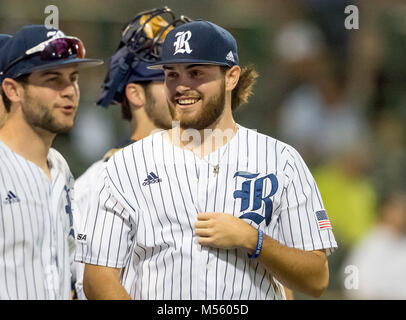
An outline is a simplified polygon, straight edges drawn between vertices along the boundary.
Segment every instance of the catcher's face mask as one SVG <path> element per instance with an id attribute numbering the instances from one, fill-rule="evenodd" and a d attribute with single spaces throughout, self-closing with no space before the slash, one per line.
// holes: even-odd
<path id="1" fill-rule="evenodd" d="M 192 20 L 184 16 L 177 18 L 170 8 L 166 7 L 163 8 L 150 10 L 139 13 L 124 29 L 120 43 L 115 53 L 110 60 L 108 73 L 102 87 L 104 91 L 96 104 L 106 107 L 112 103 L 121 103 L 124 89 L 127 84 L 133 82 L 160 81 L 164 81 L 164 73 L 160 70 L 149 70 L 147 67 L 151 64 L 160 60 L 161 50 L 164 40 L 169 31 L 178 25 L 186 23 Z"/>

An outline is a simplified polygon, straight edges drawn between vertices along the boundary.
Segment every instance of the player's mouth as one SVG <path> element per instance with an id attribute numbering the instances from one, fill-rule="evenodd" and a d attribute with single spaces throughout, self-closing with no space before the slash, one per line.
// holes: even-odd
<path id="1" fill-rule="evenodd" d="M 65 106 L 61 106 L 60 109 L 61 109 L 63 113 L 67 114 L 71 114 L 75 112 L 76 108 L 72 105 L 67 105 Z"/>
<path id="2" fill-rule="evenodd" d="M 182 98 L 177 98 L 175 99 L 177 106 L 181 109 L 186 109 L 191 107 L 201 100 L 201 98 L 197 97 L 180 97 Z"/>

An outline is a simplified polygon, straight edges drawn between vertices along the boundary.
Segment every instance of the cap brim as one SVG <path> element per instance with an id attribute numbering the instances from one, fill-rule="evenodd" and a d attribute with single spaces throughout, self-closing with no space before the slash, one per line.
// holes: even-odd
<path id="1" fill-rule="evenodd" d="M 34 72 L 39 71 L 54 69 L 70 65 L 77 65 L 77 68 L 80 69 L 96 66 L 103 64 L 103 60 L 97 59 L 88 59 L 72 58 L 74 59 L 58 60 L 36 66 L 28 66 L 24 68 L 17 73 L 12 72 L 8 74 L 2 76 L 2 79 L 7 78 L 12 78 L 14 79 L 20 76 Z"/>
<path id="2" fill-rule="evenodd" d="M 104 63 L 104 61 L 99 59 L 85 59 L 76 58 L 72 59 L 67 59 L 66 61 L 58 60 L 45 64 L 35 67 L 29 69 L 26 73 L 30 73 L 35 71 L 39 71 L 57 68 L 68 65 L 75 64 L 81 69 L 100 65 Z"/>
<path id="3" fill-rule="evenodd" d="M 162 68 L 166 65 L 179 64 L 207 64 L 214 65 L 227 66 L 231 67 L 232 66 L 231 62 L 230 65 L 226 63 L 221 63 L 214 61 L 205 60 L 187 59 L 174 59 L 176 60 L 171 60 L 166 62 L 164 61 L 160 61 L 159 63 L 153 64 L 147 67 L 149 69 L 155 70 L 156 69 L 164 69 Z"/>

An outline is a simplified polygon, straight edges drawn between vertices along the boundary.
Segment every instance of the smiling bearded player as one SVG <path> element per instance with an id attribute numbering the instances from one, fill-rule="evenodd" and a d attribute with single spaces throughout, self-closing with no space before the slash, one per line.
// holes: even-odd
<path id="1" fill-rule="evenodd" d="M 177 27 L 169 32 L 164 42 L 161 61 L 149 68 L 162 68 L 165 73 L 165 83 L 167 96 L 173 118 L 179 121 L 179 126 L 163 133 L 156 133 L 117 152 L 110 160 L 93 193 L 86 242 L 82 244 L 86 253 L 85 292 L 95 298 L 102 298 L 101 292 L 109 292 L 109 298 L 117 297 L 120 290 L 119 276 L 120 268 L 133 256 L 137 272 L 133 299 L 285 299 L 283 286 L 314 296 L 320 296 L 327 287 L 329 279 L 327 256 L 337 245 L 314 179 L 297 151 L 287 144 L 236 124 L 231 113 L 244 99 L 244 93 L 253 77 L 249 69 L 239 67 L 236 41 L 228 31 L 208 21 L 198 20 Z M 153 183 L 144 186 L 143 181 L 152 173 L 156 178 Z"/>

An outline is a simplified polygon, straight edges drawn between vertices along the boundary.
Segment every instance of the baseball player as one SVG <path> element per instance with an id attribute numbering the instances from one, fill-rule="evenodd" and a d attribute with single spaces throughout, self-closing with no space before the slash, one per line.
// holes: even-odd
<path id="1" fill-rule="evenodd" d="M 1 95 L 0 96 L 0 128 L 1 128 L 5 121 L 6 113 Z M 11 36 L 6 34 L 0 34 L 0 51 L 2 47 Z M 1 71 L 1 67 L 0 65 L 0 69 Z M 1 88 L 0 86 L 0 90 L 1 92 Z M 1 58 L 0 60 L 1 62 Z"/>
<path id="2" fill-rule="evenodd" d="M 153 62 L 158 61 L 161 48 L 164 38 L 169 31 L 173 28 L 172 24 L 176 22 L 175 15 L 169 7 L 159 8 L 138 13 L 125 28 L 117 50 L 110 59 L 109 69 L 104 82 L 102 94 L 97 104 L 107 108 L 110 104 L 121 104 L 123 119 L 130 122 L 131 134 L 129 141 L 122 146 L 111 150 L 100 160 L 96 162 L 82 175 L 75 181 L 75 200 L 80 208 L 79 213 L 84 215 L 88 210 L 90 195 L 97 178 L 102 172 L 109 158 L 121 147 L 142 139 L 150 134 L 153 130 L 162 129 L 169 129 L 171 125 L 171 119 L 164 90 L 164 74 L 162 70 L 150 70 L 146 68 Z M 82 284 L 84 264 L 78 264 L 77 269 L 77 276 L 76 289 L 79 299 L 85 299 Z M 123 275 L 123 282 L 131 283 L 131 273 L 128 267 Z M 86 216 L 74 218 L 80 220 L 86 223 Z M 186 17 L 181 18 L 186 21 Z"/>
<path id="3" fill-rule="evenodd" d="M 101 60 L 85 59 L 85 48 L 78 38 L 67 36 L 61 31 L 40 25 L 30 25 L 22 28 L 7 41 L 7 48 L 3 47 L 0 53 L 0 77 L 4 106 L 8 116 L 0 132 L 0 279 L 0 299 L 71 299 L 71 267 L 75 245 L 72 209 L 72 196 L 73 178 L 65 159 L 50 146 L 56 134 L 68 131 L 73 125 L 79 98 L 78 76 L 79 68 L 102 64 Z"/>
<path id="4" fill-rule="evenodd" d="M 327 257 L 337 246 L 328 217 L 314 179 L 301 157 L 294 148 L 282 142 L 235 123 L 231 112 L 249 97 L 254 76 L 252 67 L 240 69 L 236 41 L 228 31 L 208 21 L 197 20 L 179 26 L 170 31 L 164 41 L 161 60 L 154 67 L 164 69 L 166 94 L 173 119 L 179 121 L 179 126 L 167 131 L 154 134 L 119 151 L 109 160 L 92 193 L 90 209 L 81 250 L 85 266 L 84 288 L 88 298 L 180 299 L 285 299 L 283 286 L 317 297 L 321 295 L 328 285 L 329 275 Z M 136 269 L 135 281 L 129 298 L 120 283 L 120 271 L 132 262 Z"/>

